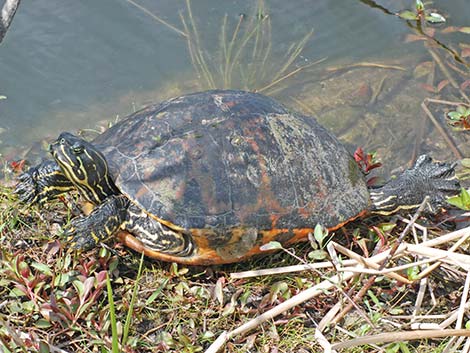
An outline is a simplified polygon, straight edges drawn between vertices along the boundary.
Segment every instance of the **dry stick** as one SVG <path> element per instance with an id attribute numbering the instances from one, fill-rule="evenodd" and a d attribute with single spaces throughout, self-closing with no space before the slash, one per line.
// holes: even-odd
<path id="1" fill-rule="evenodd" d="M 332 349 L 336 350 L 359 346 L 361 345 L 382 343 L 399 342 L 422 339 L 439 338 L 453 336 L 463 336 L 470 337 L 470 330 L 462 329 L 451 329 L 447 330 L 422 330 L 412 331 L 390 332 L 369 336 L 338 343 L 332 345 Z"/>
<path id="2" fill-rule="evenodd" d="M 411 220 L 404 229 L 394 245 L 391 249 L 390 253 L 386 260 L 382 263 L 379 269 L 379 270 L 383 270 L 384 268 L 388 263 L 388 262 L 394 255 L 399 246 L 402 242 L 404 238 L 408 233 L 420 215 L 424 208 L 427 204 L 430 198 L 429 196 L 426 196 L 416 211 Z"/>
<path id="3" fill-rule="evenodd" d="M 435 127 L 444 139 L 453 152 L 456 158 L 458 159 L 462 159 L 463 157 L 462 153 L 457 148 L 452 140 L 449 136 L 447 132 L 446 132 L 435 118 L 425 103 L 430 99 L 426 98 L 425 98 L 421 104 L 422 109 L 423 109 L 428 117 L 434 125 Z"/>
<path id="4" fill-rule="evenodd" d="M 460 307 L 449 314 L 447 318 L 439 324 L 440 329 L 444 329 L 449 326 L 454 322 L 457 320 L 459 313 Z M 467 310 L 470 308 L 470 301 L 466 303 L 464 309 Z"/>
<path id="5" fill-rule="evenodd" d="M 141 5 L 138 4 L 132 0 L 126 0 L 126 1 L 139 9 L 151 17 L 158 22 L 159 22 L 176 32 L 181 35 L 185 37 L 189 36 L 184 32 L 167 22 L 156 15 Z"/>
<path id="6" fill-rule="evenodd" d="M 402 276 L 398 274 L 393 271 L 388 271 L 383 269 L 379 270 L 381 266 L 376 263 L 370 262 L 370 257 L 369 259 L 359 255 L 341 245 L 337 243 L 333 242 L 335 249 L 336 249 L 343 254 L 355 260 L 360 264 L 361 264 L 368 269 L 361 268 L 353 268 L 349 267 L 343 268 L 340 270 L 356 272 L 371 273 L 375 275 L 383 275 L 390 278 L 406 284 L 411 284 L 413 282 Z M 373 269 L 371 272 L 367 271 L 369 269 Z"/>
<path id="7" fill-rule="evenodd" d="M 351 272 L 346 272 L 340 275 L 334 275 L 331 279 L 325 280 L 314 286 L 294 296 L 282 303 L 242 325 L 236 329 L 229 332 L 224 331 L 211 346 L 206 351 L 206 353 L 214 353 L 219 352 L 228 340 L 240 334 L 243 334 L 257 327 L 263 323 L 288 310 L 316 296 L 321 294 L 330 289 L 337 286 L 340 281 L 346 281 L 352 278 L 355 274 Z"/>
<path id="8" fill-rule="evenodd" d="M 332 263 L 328 261 L 323 262 L 314 263 L 310 264 L 300 265 L 287 266 L 269 269 L 254 270 L 239 272 L 231 273 L 230 276 L 233 279 L 249 278 L 252 277 L 263 276 L 279 274 L 297 272 L 315 270 L 325 268 L 329 268 L 333 267 Z M 352 266 L 357 265 L 358 262 L 355 260 L 343 260 L 343 266 Z"/>
<path id="9" fill-rule="evenodd" d="M 320 329 L 316 329 L 315 331 L 315 335 L 314 336 L 317 342 L 323 349 L 325 353 L 330 352 L 332 352 L 331 344 L 325 337 L 322 333 Z"/>
<path id="10" fill-rule="evenodd" d="M 381 64 L 377 63 L 366 62 L 362 62 L 360 63 L 356 63 L 348 65 L 327 68 L 327 70 L 325 71 L 331 72 L 345 70 L 356 68 L 369 67 L 397 70 L 404 71 L 408 70 L 400 66 L 392 65 Z"/>
<path id="11" fill-rule="evenodd" d="M 359 273 L 364 273 L 374 275 L 379 275 L 388 276 L 406 284 L 410 284 L 416 281 L 416 279 L 414 281 L 410 281 L 396 273 L 407 269 L 413 267 L 438 261 L 443 258 L 449 257 L 446 255 L 441 255 L 426 259 L 425 259 L 402 265 L 384 269 L 380 271 L 373 268 L 376 267 L 380 267 L 374 263 L 372 268 L 373 269 L 367 268 L 361 269 L 349 266 L 345 267 L 339 267 L 335 270 L 340 271 L 351 271 Z M 402 281 L 405 280 L 405 282 Z"/>
<path id="12" fill-rule="evenodd" d="M 253 277 L 296 272 L 307 271 L 311 269 L 327 268 L 332 267 L 331 262 L 321 262 L 312 264 L 288 266 L 270 269 L 255 270 L 232 273 L 230 274 L 231 278 L 237 279 Z M 467 227 L 421 243 L 418 246 L 424 246 L 433 247 L 466 237 L 470 236 L 470 227 Z M 363 261 L 354 259 L 352 260 L 347 260 L 343 261 L 343 266 L 353 266 Z M 433 255 L 431 256 L 437 260 L 443 257 L 447 257 L 447 254 L 439 254 L 439 256 Z M 389 250 L 375 256 L 387 257 Z M 388 272 L 389 268 L 382 271 Z M 394 269 L 401 269 L 400 266 Z M 357 258 L 362 258 L 356 254 Z M 405 246 L 400 249 L 405 249 Z M 377 263 L 381 261 L 374 261 Z"/>
<path id="13" fill-rule="evenodd" d="M 351 297 L 351 295 L 354 291 L 354 286 L 351 287 L 347 293 L 344 290 L 341 286 L 336 287 L 345 298 L 346 298 L 347 302 L 346 309 L 343 309 L 339 316 L 341 317 L 351 310 L 354 307 L 359 314 L 367 323 L 371 328 L 377 328 L 374 324 L 363 310 L 357 303 L 358 301 L 363 295 L 365 293 L 364 288 L 370 288 L 366 285 L 362 287 L 362 288 L 354 298 Z M 327 245 L 327 249 L 330 256 L 336 269 L 339 265 L 339 258 L 336 252 L 335 243 L 331 242 Z M 360 284 L 363 279 L 364 275 L 362 273 L 357 280 L 356 278 L 356 282 Z"/>
<path id="14" fill-rule="evenodd" d="M 442 264 L 439 260 L 436 263 L 430 266 L 419 274 L 416 278 L 419 279 L 424 278 L 422 277 L 426 276 L 433 271 Z M 460 246 L 461 244 L 467 240 L 470 235 L 470 234 L 463 235 L 450 249 L 446 250 L 451 253 L 455 252 Z"/>
<path id="15" fill-rule="evenodd" d="M 20 3 L 20 0 L 6 0 L 1 11 L 0 28 L 0 42 L 2 42 L 5 36 L 7 31 L 10 26 L 14 16 Z"/>
<path id="16" fill-rule="evenodd" d="M 456 329 L 460 329 L 462 326 L 463 318 L 465 314 L 465 305 L 466 305 L 470 287 L 470 270 L 467 274 L 465 283 L 464 288 L 462 294 L 461 301 L 458 310 L 458 316 L 456 324 Z"/>
<path id="17" fill-rule="evenodd" d="M 357 306 L 358 308 L 357 302 L 362 299 L 369 289 L 374 283 L 377 277 L 378 276 L 372 275 L 374 276 L 369 277 L 367 281 L 350 301 L 341 311 L 338 315 L 335 316 L 331 322 L 332 326 L 337 324 L 354 306 L 357 310 Z M 364 314 L 362 309 L 358 310 L 358 311 L 365 320 L 371 327 L 375 329 L 376 327 L 367 316 Z"/>
<path id="18" fill-rule="evenodd" d="M 337 275 L 314 286 L 300 293 L 244 324 L 236 329 L 229 332 L 224 331 L 205 352 L 208 353 L 218 353 L 222 348 L 231 338 L 249 331 L 289 309 L 306 301 L 334 287 L 340 278 L 345 282 L 355 276 L 352 272 L 346 272 L 341 276 Z M 391 342 L 387 339 L 394 337 L 392 341 L 400 341 L 419 338 L 443 337 L 447 336 L 466 335 L 470 336 L 470 330 L 441 330 L 437 331 L 428 331 L 424 332 L 418 331 L 404 332 L 400 332 L 397 337 L 392 333 L 388 333 L 380 335 L 362 338 L 339 344 L 347 344 L 347 347 L 360 344 L 355 342 L 363 342 L 368 339 L 380 342 Z M 470 233 L 470 226 L 437 238 L 422 243 L 417 246 L 413 246 L 413 244 L 402 244 L 396 249 L 395 253 L 408 249 L 417 253 L 428 253 L 423 248 L 442 244 L 459 238 Z M 378 263 L 389 257 L 391 251 L 389 250 L 372 257 L 367 260 L 372 263 Z M 470 256 L 463 255 L 466 259 L 470 259 Z M 336 344 L 334 348 L 343 347 Z M 462 254 L 452 254 L 456 256 Z"/>
<path id="19" fill-rule="evenodd" d="M 431 98 L 426 98 L 425 101 L 434 103 L 446 105 L 457 106 L 463 105 L 469 107 L 470 107 L 470 103 L 459 102 L 455 102 L 444 100 L 437 99 Z"/>
<path id="20" fill-rule="evenodd" d="M 338 285 L 340 280 L 344 282 L 352 278 L 355 274 L 352 272 L 345 272 L 340 275 L 336 275 L 329 279 L 325 280 L 314 286 L 298 294 L 266 312 L 242 325 L 236 329 L 230 332 L 224 331 L 210 347 L 206 351 L 206 353 L 215 353 L 219 351 L 227 341 L 236 336 L 247 332 L 255 328 L 265 322 L 286 311 L 291 308 L 296 306 Z M 378 263 L 386 259 L 389 254 L 389 250 L 367 259 L 367 263 Z M 403 245 L 396 251 L 398 252 L 407 248 Z"/>

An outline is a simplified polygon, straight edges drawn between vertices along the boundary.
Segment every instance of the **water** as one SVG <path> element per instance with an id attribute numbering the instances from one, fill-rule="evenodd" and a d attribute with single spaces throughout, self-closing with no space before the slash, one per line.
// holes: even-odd
<path id="1" fill-rule="evenodd" d="M 0 152 L 31 144 L 46 137 L 53 137 L 63 130 L 74 131 L 80 128 L 96 128 L 98 123 L 123 116 L 148 103 L 204 87 L 199 81 L 192 65 L 185 38 L 170 28 L 158 22 L 125 0 L 73 1 L 50 0 L 46 1 L 23 0 L 12 26 L 0 48 L 0 95 L 5 95 L 8 99 L 0 101 Z M 407 57 L 411 69 L 428 54 L 421 43 L 404 44 L 403 37 L 411 32 L 404 20 L 386 14 L 366 1 L 304 0 L 267 0 L 264 15 L 268 14 L 271 22 L 272 36 L 271 58 L 279 58 L 287 51 L 291 43 L 299 40 L 313 28 L 314 34 L 291 67 L 294 68 L 321 59 L 326 59 L 313 70 L 285 82 L 293 87 L 291 94 L 303 97 L 302 88 L 312 87 L 325 77 L 325 69 L 332 66 L 363 62 L 382 62 L 391 58 L 400 59 Z M 199 35 L 209 58 L 215 59 L 220 52 L 220 34 L 224 16 L 227 15 L 227 35 L 232 35 L 241 14 L 247 14 L 241 28 L 252 18 L 257 2 L 252 0 L 193 0 L 191 4 Z M 188 20 L 188 10 L 184 0 L 140 0 L 139 4 L 183 31 L 180 13 Z M 439 11 L 447 16 L 450 25 L 469 26 L 470 9 L 465 0 L 439 2 Z M 412 7 L 414 1 L 398 1 L 386 0 L 379 4 L 393 12 Z M 373 138 L 361 136 L 358 142 L 367 144 L 375 149 L 380 148 L 381 137 Z M 273 95 L 294 107 L 286 92 L 273 90 Z M 452 40 L 450 36 L 441 39 L 454 45 L 464 40 L 469 41 L 469 35 Z M 379 114 L 385 106 L 374 106 L 371 111 Z M 416 103 L 417 108 L 422 98 L 419 94 Z M 359 118 L 368 112 L 360 111 Z M 234 86 L 241 81 L 233 79 Z"/>

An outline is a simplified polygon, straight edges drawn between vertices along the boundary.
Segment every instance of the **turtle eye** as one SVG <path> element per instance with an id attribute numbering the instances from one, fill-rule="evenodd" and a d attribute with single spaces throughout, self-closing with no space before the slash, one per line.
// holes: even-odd
<path id="1" fill-rule="evenodd" d="M 84 146 L 82 144 L 76 143 L 72 146 L 72 152 L 76 155 L 77 155 L 81 154 L 84 150 Z"/>
<path id="2" fill-rule="evenodd" d="M 66 142 L 64 138 L 62 138 L 59 140 L 59 144 L 61 145 L 64 145 Z"/>

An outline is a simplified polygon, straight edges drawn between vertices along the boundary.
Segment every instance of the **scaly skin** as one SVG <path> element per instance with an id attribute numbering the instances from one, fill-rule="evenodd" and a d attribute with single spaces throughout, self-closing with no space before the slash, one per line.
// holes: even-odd
<path id="1" fill-rule="evenodd" d="M 34 203 L 36 202 L 43 203 L 56 197 L 61 194 L 71 191 L 74 187 L 71 181 L 64 175 L 56 162 L 51 160 L 44 162 L 36 167 L 32 167 L 27 171 L 20 175 L 14 192 L 19 196 L 20 201 L 27 203 Z"/>
<path id="2" fill-rule="evenodd" d="M 377 214 L 388 215 L 401 210 L 408 210 L 417 208 L 423 201 L 426 196 L 429 196 L 428 213 L 434 213 L 445 204 L 446 196 L 451 196 L 457 194 L 460 190 L 460 184 L 455 175 L 454 164 L 439 162 L 433 162 L 431 157 L 422 154 L 417 160 L 414 166 L 404 172 L 396 178 L 391 180 L 383 186 L 376 189 L 372 189 L 370 193 L 372 202 L 371 212 Z"/>

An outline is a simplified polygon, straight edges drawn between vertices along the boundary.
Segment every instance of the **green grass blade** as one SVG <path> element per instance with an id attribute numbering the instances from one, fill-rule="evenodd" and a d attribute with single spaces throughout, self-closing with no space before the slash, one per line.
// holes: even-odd
<path id="1" fill-rule="evenodd" d="M 273 81 L 275 81 L 285 74 L 285 73 L 291 65 L 297 58 L 300 55 L 309 39 L 313 34 L 313 29 L 303 37 L 299 42 L 295 48 L 290 56 L 282 67 L 278 72 L 278 73 L 275 77 L 274 75 Z"/>
<path id="2" fill-rule="evenodd" d="M 142 273 L 143 266 L 144 260 L 144 254 L 142 253 L 139 265 L 138 272 L 136 277 L 132 295 L 127 315 L 123 331 L 123 336 L 121 344 L 124 345 L 127 343 L 129 331 L 133 313 L 133 308 L 137 298 L 137 294 Z"/>
<path id="3" fill-rule="evenodd" d="M 200 43 L 199 34 L 192 13 L 191 5 L 190 0 L 186 0 L 186 4 L 188 12 L 189 19 L 189 23 L 191 24 L 193 36 L 194 36 L 195 50 L 195 57 L 206 81 L 207 81 L 209 88 L 216 88 L 215 82 L 213 76 L 208 67 L 207 63 L 205 59 L 204 52 L 203 48 Z"/>
<path id="4" fill-rule="evenodd" d="M 107 294 L 110 312 L 110 316 L 112 333 L 112 353 L 120 353 L 119 346 L 119 341 L 117 329 L 117 324 L 116 319 L 115 308 L 113 296 L 113 293 L 109 276 L 109 274 L 107 274 L 106 278 Z"/>
<path id="5" fill-rule="evenodd" d="M 242 21 L 243 21 L 244 17 L 243 15 L 239 15 L 239 20 L 233 33 L 232 36 L 231 40 L 228 47 L 226 56 L 225 57 L 224 79 L 224 87 L 226 88 L 231 85 L 231 81 L 229 77 L 229 71 L 231 64 L 231 59 L 233 48 L 236 42 Z"/>

